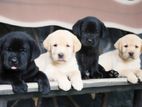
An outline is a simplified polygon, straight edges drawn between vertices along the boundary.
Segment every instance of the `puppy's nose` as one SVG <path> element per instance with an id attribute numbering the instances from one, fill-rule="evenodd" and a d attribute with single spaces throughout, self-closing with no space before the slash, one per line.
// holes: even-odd
<path id="1" fill-rule="evenodd" d="M 59 58 L 63 58 L 64 56 L 64 54 L 63 53 L 59 53 L 58 56 Z"/>
<path id="2" fill-rule="evenodd" d="M 134 55 L 134 52 L 129 52 L 129 55 L 132 56 Z"/>
<path id="3" fill-rule="evenodd" d="M 86 40 L 90 43 L 92 43 L 92 39 L 90 39 Z"/>
<path id="4" fill-rule="evenodd" d="M 11 59 L 12 63 L 17 63 L 17 59 L 18 58 L 14 57 Z"/>

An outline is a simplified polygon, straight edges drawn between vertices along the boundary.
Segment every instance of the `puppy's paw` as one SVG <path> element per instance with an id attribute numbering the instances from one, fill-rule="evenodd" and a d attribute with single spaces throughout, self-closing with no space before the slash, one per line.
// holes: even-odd
<path id="1" fill-rule="evenodd" d="M 97 71 L 93 72 L 91 72 L 89 78 L 89 79 L 98 78 L 103 78 L 103 74 L 101 72 Z"/>
<path id="2" fill-rule="evenodd" d="M 139 82 L 142 82 L 142 75 L 137 75 L 137 76 L 139 80 Z"/>
<path id="3" fill-rule="evenodd" d="M 41 92 L 43 94 L 48 94 L 50 91 L 50 87 L 49 83 L 45 82 L 41 83 L 43 84 L 39 84 L 39 92 Z"/>
<path id="4" fill-rule="evenodd" d="M 127 79 L 130 83 L 134 84 L 138 83 L 138 78 L 135 76 L 133 76 L 129 77 L 131 76 L 127 77 Z"/>
<path id="5" fill-rule="evenodd" d="M 136 74 L 140 82 L 142 82 L 142 71 L 141 70 L 137 72 L 136 73 Z"/>
<path id="6" fill-rule="evenodd" d="M 65 91 L 67 91 L 71 89 L 71 82 L 69 80 L 65 80 L 63 81 L 59 81 L 59 88 Z"/>
<path id="7" fill-rule="evenodd" d="M 119 74 L 117 71 L 111 70 L 106 73 L 108 73 L 108 77 L 111 78 L 116 78 L 120 75 Z"/>
<path id="8" fill-rule="evenodd" d="M 89 75 L 82 75 L 82 79 L 85 80 L 90 78 Z"/>
<path id="9" fill-rule="evenodd" d="M 142 76 L 140 76 L 138 77 L 140 82 L 142 82 Z"/>
<path id="10" fill-rule="evenodd" d="M 72 85 L 75 90 L 80 91 L 83 89 L 83 84 L 82 80 L 77 80 L 73 82 L 72 81 Z"/>
<path id="11" fill-rule="evenodd" d="M 13 84 L 12 86 L 14 94 L 15 93 L 23 93 L 27 92 L 27 84 L 23 82 L 24 83 Z"/>

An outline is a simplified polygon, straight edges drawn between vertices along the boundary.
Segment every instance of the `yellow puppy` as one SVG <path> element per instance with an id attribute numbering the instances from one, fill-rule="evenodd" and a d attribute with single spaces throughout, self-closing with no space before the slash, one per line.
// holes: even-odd
<path id="1" fill-rule="evenodd" d="M 115 46 L 116 50 L 105 53 L 101 55 L 100 54 L 99 60 L 99 64 L 100 64 L 104 67 L 106 71 L 113 70 L 111 69 L 118 71 L 118 73 L 121 75 L 119 76 L 123 76 L 127 77 L 128 81 L 132 83 L 137 83 L 139 78 L 141 82 L 142 80 L 142 71 L 140 69 L 140 55 L 142 51 L 142 42 L 141 38 L 140 38 L 136 35 L 132 34 L 128 34 L 121 38 L 116 42 L 114 46 Z"/>
<path id="2" fill-rule="evenodd" d="M 44 47 L 48 50 L 48 52 L 43 54 L 37 59 L 36 58 L 36 63 L 40 70 L 45 72 L 49 80 L 53 80 L 58 82 L 59 88 L 60 88 L 65 91 L 67 91 L 71 89 L 71 84 L 73 87 L 73 88 L 79 91 L 80 90 L 83 88 L 83 85 L 80 72 L 78 66 L 75 55 L 76 52 L 80 50 L 81 46 L 81 44 L 77 37 L 70 32 L 66 30 L 57 30 L 49 35 L 44 41 L 43 43 Z"/>

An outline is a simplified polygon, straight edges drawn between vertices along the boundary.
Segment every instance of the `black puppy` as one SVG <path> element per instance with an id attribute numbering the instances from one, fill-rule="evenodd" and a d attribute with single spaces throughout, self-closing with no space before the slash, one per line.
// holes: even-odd
<path id="1" fill-rule="evenodd" d="M 98 64 L 99 50 L 100 39 L 105 35 L 105 30 L 106 30 L 105 26 L 100 20 L 95 17 L 86 17 L 82 19 L 81 19 L 74 24 L 73 28 L 73 32 L 78 38 L 81 42 L 82 43 L 82 47 L 80 51 L 78 52 L 77 53 L 77 59 L 82 76 L 83 79 L 88 78 L 92 78 L 103 77 L 103 75 L 104 74 L 102 73 L 106 73 L 102 67 Z M 101 71 L 101 72 L 99 72 L 99 68 Z M 105 74 L 106 76 L 108 75 L 106 74 Z"/>
<path id="2" fill-rule="evenodd" d="M 50 89 L 49 83 L 47 78 L 45 74 L 39 71 L 39 70 L 35 64 L 34 59 L 38 57 L 40 55 L 40 51 L 39 48 L 34 40 L 28 34 L 23 32 L 18 31 L 16 32 L 12 32 L 8 33 L 1 38 L 0 41 L 0 64 L 1 62 L 0 69 L 0 82 L 3 83 L 10 83 L 12 84 L 13 92 L 16 93 L 22 93 L 27 92 L 27 86 L 25 82 L 38 82 L 39 88 L 39 92 L 46 93 L 48 93 Z"/>

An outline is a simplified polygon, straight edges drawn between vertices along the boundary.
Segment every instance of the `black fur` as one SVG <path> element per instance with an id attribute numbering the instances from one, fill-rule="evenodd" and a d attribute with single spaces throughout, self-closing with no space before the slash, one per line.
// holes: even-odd
<path id="1" fill-rule="evenodd" d="M 99 48 L 100 38 L 102 38 L 105 29 L 104 25 L 100 20 L 95 17 L 86 17 L 82 19 L 81 19 L 74 24 L 73 28 L 73 32 L 78 38 L 81 42 L 82 43 L 82 47 L 80 51 L 78 52 L 77 53 L 77 59 L 82 76 L 83 79 L 88 78 L 102 77 L 102 75 L 99 71 L 98 59 L 99 55 Z"/>
<path id="2" fill-rule="evenodd" d="M 0 60 L 1 64 L 0 69 L 0 82 L 3 83 L 11 83 L 13 88 L 13 92 L 16 93 L 22 93 L 27 92 L 27 86 L 26 82 L 38 82 L 39 88 L 39 92 L 46 93 L 48 93 L 50 89 L 49 83 L 47 78 L 45 74 L 41 72 L 35 64 L 34 59 L 38 57 L 40 54 L 40 50 L 35 41 L 26 33 L 18 31 L 16 32 L 17 31 L 8 33 L 1 38 L 0 41 Z"/>

